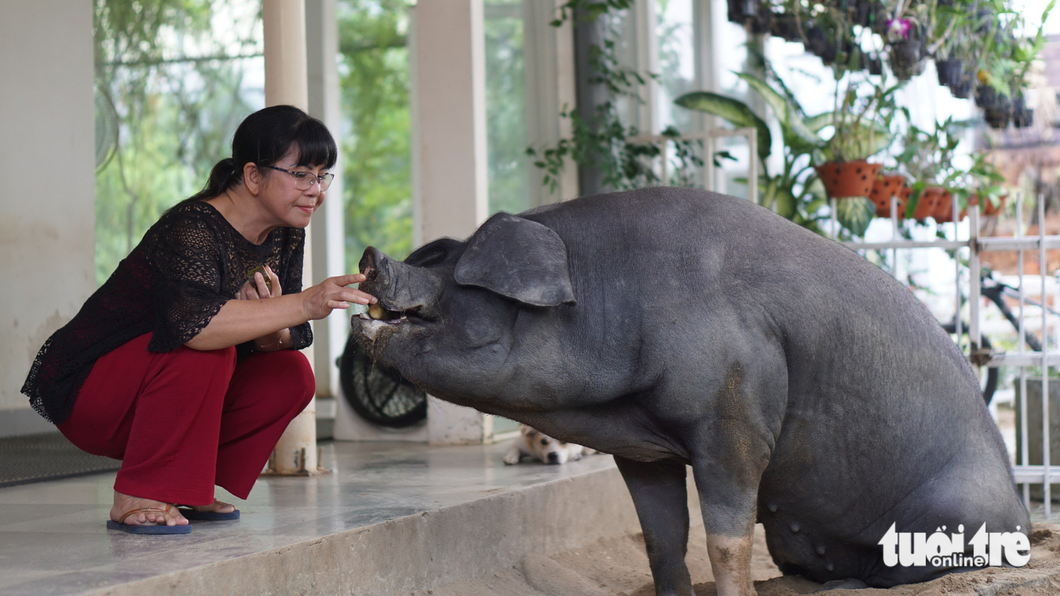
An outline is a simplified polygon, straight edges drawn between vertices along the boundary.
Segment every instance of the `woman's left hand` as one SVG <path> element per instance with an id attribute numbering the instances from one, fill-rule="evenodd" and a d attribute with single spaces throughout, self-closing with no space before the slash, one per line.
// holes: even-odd
<path id="1" fill-rule="evenodd" d="M 278 297 L 282 295 L 282 289 L 278 277 L 267 264 L 265 270 L 269 280 L 267 284 L 264 276 L 259 271 L 241 287 L 236 296 L 236 300 L 252 300 Z"/>
<path id="2" fill-rule="evenodd" d="M 282 295 L 282 289 L 277 275 L 276 275 L 267 264 L 264 268 L 269 280 L 268 285 L 260 270 L 241 287 L 236 296 L 236 300 L 252 300 L 274 298 Z M 280 330 L 254 340 L 254 348 L 258 351 L 273 351 L 284 348 L 284 342 L 290 337 L 288 329 L 280 329 Z"/>

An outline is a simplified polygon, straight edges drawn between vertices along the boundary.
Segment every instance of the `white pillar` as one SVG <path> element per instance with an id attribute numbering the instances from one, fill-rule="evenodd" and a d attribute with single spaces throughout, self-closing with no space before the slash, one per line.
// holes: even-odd
<path id="1" fill-rule="evenodd" d="M 305 0 L 262 0 L 262 11 L 264 38 L 265 83 L 265 102 L 267 106 L 289 104 L 308 111 L 308 93 Z M 279 474 L 297 474 L 314 473 L 318 470 L 316 439 L 315 398 L 291 423 L 277 444 L 270 462 L 270 471 Z M 304 288 L 313 284 L 312 233 L 307 228 L 303 283 Z M 314 350 L 310 347 L 303 352 L 314 363 Z"/>
<path id="2" fill-rule="evenodd" d="M 411 10 L 413 27 L 410 57 L 412 65 L 412 94 L 414 213 L 414 241 L 417 245 L 443 237 L 466 238 L 485 220 L 488 214 L 485 84 L 485 56 L 482 0 L 435 0 L 419 3 Z M 480 412 L 428 397 L 428 440 L 434 444 L 476 443 L 491 437 L 491 421 Z"/>

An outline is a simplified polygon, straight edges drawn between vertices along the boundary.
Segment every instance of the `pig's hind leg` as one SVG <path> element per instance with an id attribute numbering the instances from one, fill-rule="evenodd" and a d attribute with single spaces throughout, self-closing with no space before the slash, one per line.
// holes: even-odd
<path id="1" fill-rule="evenodd" d="M 661 461 L 646 463 L 615 456 L 615 461 L 631 494 L 643 531 L 650 566 L 655 585 L 656 596 L 693 596 L 692 582 L 685 561 L 689 532 L 689 515 L 685 463 L 671 461 Z"/>

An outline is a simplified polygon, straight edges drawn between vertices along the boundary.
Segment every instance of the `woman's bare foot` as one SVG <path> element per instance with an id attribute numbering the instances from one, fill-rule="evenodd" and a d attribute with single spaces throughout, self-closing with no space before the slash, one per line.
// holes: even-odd
<path id="1" fill-rule="evenodd" d="M 208 505 L 200 506 L 187 506 L 195 511 L 204 512 L 230 513 L 235 511 L 236 509 L 234 505 L 220 501 L 215 499 L 214 502 Z"/>
<path id="2" fill-rule="evenodd" d="M 167 503 L 159 501 L 131 496 L 115 491 L 114 496 L 114 502 L 110 514 L 112 520 L 130 525 L 158 525 L 179 526 L 188 525 L 188 520 L 181 515 L 175 506 L 169 506 L 167 511 Z M 122 520 L 120 517 L 131 511 L 150 507 L 151 511 L 141 511 Z"/>

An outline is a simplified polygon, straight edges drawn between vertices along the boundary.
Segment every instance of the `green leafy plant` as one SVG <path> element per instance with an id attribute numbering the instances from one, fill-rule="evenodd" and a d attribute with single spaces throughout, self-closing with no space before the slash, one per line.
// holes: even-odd
<path id="1" fill-rule="evenodd" d="M 560 116 L 571 121 L 572 136 L 560 140 L 555 147 L 540 149 L 529 147 L 525 153 L 534 159 L 533 165 L 544 171 L 543 183 L 553 191 L 558 187 L 560 175 L 569 160 L 587 168 L 598 168 L 602 175 L 603 185 L 616 190 L 622 190 L 660 184 L 690 185 L 692 180 L 688 173 L 693 167 L 702 165 L 702 158 L 696 150 L 699 143 L 681 139 L 678 131 L 671 127 L 660 134 L 668 140 L 640 142 L 641 131 L 635 126 L 624 124 L 619 112 L 618 101 L 624 98 L 636 104 L 643 103 L 638 90 L 656 75 L 645 75 L 621 66 L 617 54 L 616 40 L 622 36 L 613 17 L 619 12 L 630 8 L 634 0 L 570 0 L 560 6 L 560 16 L 550 24 L 557 27 L 574 19 L 603 23 L 604 43 L 590 47 L 589 66 L 593 74 L 588 81 L 591 85 L 600 85 L 606 90 L 608 99 L 598 104 L 592 114 L 585 117 L 576 110 L 565 106 Z M 661 180 L 654 165 L 662 154 L 662 143 L 671 143 L 674 147 L 674 176 L 669 180 Z"/>
<path id="2" fill-rule="evenodd" d="M 819 156 L 819 163 L 832 161 L 843 162 L 864 160 L 885 150 L 892 144 L 894 137 L 891 131 L 891 125 L 897 108 L 894 95 L 900 85 L 884 87 L 867 77 L 852 73 L 845 78 L 836 82 L 835 105 L 831 114 L 832 134 L 822 146 Z"/>
<path id="3" fill-rule="evenodd" d="M 820 133 L 834 120 L 831 112 L 807 118 L 805 111 L 781 80 L 774 76 L 773 84 L 747 73 L 736 73 L 760 96 L 779 122 L 783 137 L 783 165 L 779 171 L 769 172 L 767 159 L 770 154 L 771 140 L 767 124 L 742 102 L 713 92 L 695 92 L 683 95 L 675 100 L 676 104 L 686 108 L 705 112 L 721 117 L 737 127 L 755 127 L 758 132 L 759 158 L 761 162 L 758 203 L 773 209 L 779 214 L 804 227 L 823 234 L 820 222 L 831 217 L 825 208 L 829 204 L 824 189 L 814 171 L 814 156 L 824 151 L 828 141 Z M 841 201 L 837 208 L 836 218 L 845 230 L 840 237 L 861 236 L 875 213 L 875 207 L 867 200 Z"/>

